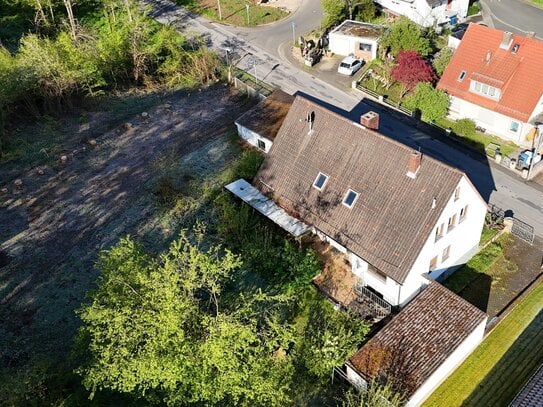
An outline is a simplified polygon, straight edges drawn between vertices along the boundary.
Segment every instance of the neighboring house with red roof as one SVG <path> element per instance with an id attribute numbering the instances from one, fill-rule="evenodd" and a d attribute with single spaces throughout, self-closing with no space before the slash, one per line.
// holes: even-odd
<path id="1" fill-rule="evenodd" d="M 241 198 L 249 193 L 255 196 L 251 203 L 263 214 L 275 203 L 293 218 L 286 221 L 291 226 L 297 219 L 310 226 L 310 230 L 345 254 L 345 258 L 361 286 L 370 292 L 393 306 L 402 306 L 412 299 L 427 282 L 427 277 L 436 278 L 465 263 L 477 250 L 487 208 L 486 203 L 463 172 L 421 153 L 337 114 L 298 95 L 293 103 L 254 181 L 261 194 L 257 199 L 258 191 L 248 191 L 251 187 L 247 184 L 237 188 L 235 183 L 225 187 Z M 282 212 L 280 218 L 273 220 L 280 224 L 286 219 Z M 276 203 L 266 201 L 266 194 Z M 266 208 L 258 208 L 265 203 Z"/>
<path id="2" fill-rule="evenodd" d="M 487 315 L 471 304 L 436 282 L 431 282 L 422 292 L 346 362 L 346 376 L 355 386 L 364 388 L 373 380 L 389 382 L 394 390 L 402 394 L 407 400 L 407 407 L 421 405 L 424 401 L 469 355 L 483 339 L 487 320 Z"/>
<path id="3" fill-rule="evenodd" d="M 464 19 L 467 15 L 469 4 L 469 0 L 375 0 L 376 3 L 398 15 L 402 15 L 422 26 L 427 27 L 445 24 Z"/>
<path id="4" fill-rule="evenodd" d="M 479 126 L 491 133 L 520 144 L 530 146 L 536 131 L 534 127 L 535 118 L 543 112 L 543 41 L 514 34 L 475 24 L 470 24 L 436 88 L 446 91 L 450 96 L 449 116 L 454 119 L 471 118 Z"/>

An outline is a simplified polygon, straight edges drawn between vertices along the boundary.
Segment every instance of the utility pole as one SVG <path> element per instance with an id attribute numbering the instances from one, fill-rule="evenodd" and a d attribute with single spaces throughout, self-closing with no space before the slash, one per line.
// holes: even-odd
<path id="1" fill-rule="evenodd" d="M 256 84 L 258 84 L 257 69 L 256 70 L 257 62 L 255 57 L 253 57 L 254 72 L 255 80 Z"/>
<path id="2" fill-rule="evenodd" d="M 249 6 L 250 7 L 248 3 L 246 5 L 247 21 L 247 26 L 251 25 L 250 24 L 249 10 Z"/>
<path id="3" fill-rule="evenodd" d="M 222 14 L 220 0 L 217 0 L 218 8 L 219 20 L 222 21 Z"/>

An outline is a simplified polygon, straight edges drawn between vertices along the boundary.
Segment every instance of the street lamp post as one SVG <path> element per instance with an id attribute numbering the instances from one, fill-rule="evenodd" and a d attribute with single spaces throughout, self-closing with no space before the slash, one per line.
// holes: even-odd
<path id="1" fill-rule="evenodd" d="M 257 68 L 256 70 L 257 63 L 256 58 L 253 58 L 254 75 L 255 77 L 255 82 L 258 86 Z"/>
<path id="2" fill-rule="evenodd" d="M 248 3 L 246 5 L 247 21 L 247 26 L 251 25 L 250 24 L 249 10 L 249 6 L 250 7 Z"/>
<path id="3" fill-rule="evenodd" d="M 217 0 L 218 8 L 219 20 L 223 21 L 222 20 L 222 14 L 220 0 Z"/>
<path id="4" fill-rule="evenodd" d="M 292 21 L 292 30 L 293 40 L 293 44 L 296 45 L 295 30 L 296 25 L 294 21 Z"/>

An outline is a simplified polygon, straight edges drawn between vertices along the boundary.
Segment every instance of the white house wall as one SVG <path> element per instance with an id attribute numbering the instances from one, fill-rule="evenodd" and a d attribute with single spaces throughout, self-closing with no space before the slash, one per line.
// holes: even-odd
<path id="1" fill-rule="evenodd" d="M 459 197 L 456 201 L 453 193 L 439 218 L 437 223 L 431 231 L 429 236 L 414 264 L 400 291 L 400 305 L 404 305 L 414 297 L 425 283 L 424 275 L 428 273 L 431 260 L 436 256 L 438 257 L 437 266 L 435 270 L 429 273 L 430 278 L 435 279 L 448 271 L 466 263 L 478 249 L 481 234 L 487 210 L 487 207 L 464 175 L 459 183 Z M 436 242 L 435 237 L 436 228 L 442 224 L 446 225 L 444 235 Z M 448 219 L 456 214 L 456 226 L 447 232 Z M 459 222 L 460 210 L 468 205 L 466 217 L 463 221 Z M 449 257 L 443 261 L 443 250 L 450 245 Z"/>
<path id="2" fill-rule="evenodd" d="M 463 362 L 480 343 L 483 338 L 487 319 L 485 318 L 484 320 L 453 352 L 416 391 L 407 403 L 406 407 L 413 407 L 420 406 L 437 387 Z"/>
<path id="3" fill-rule="evenodd" d="M 477 125 L 486 129 L 487 132 L 494 134 L 508 140 L 511 140 L 519 144 L 527 144 L 526 135 L 533 127 L 528 124 L 501 114 L 464 100 L 457 97 L 451 96 L 449 111 L 449 116 L 455 120 L 465 118 L 473 119 Z M 510 130 L 512 121 L 518 122 L 519 126 L 518 130 L 514 132 Z"/>
<path id="4" fill-rule="evenodd" d="M 337 33 L 330 33 L 329 38 L 329 48 L 332 53 L 345 56 L 358 53 L 357 47 L 359 43 L 364 43 L 372 45 L 372 49 L 371 53 L 372 59 L 375 59 L 377 55 L 378 42 L 374 39 L 367 38 L 361 37 L 349 36 Z"/>
<path id="5" fill-rule="evenodd" d="M 260 139 L 265 145 L 264 152 L 267 153 L 271 147 L 272 141 L 264 137 L 263 137 L 247 128 L 235 122 L 238 131 L 238 135 L 250 144 L 260 149 L 258 142 Z"/>
<path id="6" fill-rule="evenodd" d="M 442 4 L 432 9 L 425 0 L 415 0 L 411 3 L 403 0 L 376 0 L 377 3 L 397 14 L 405 16 L 416 23 L 422 26 L 427 27 L 448 23 L 450 15 L 447 13 L 448 9 L 447 1 L 443 0 Z M 466 17 L 469 4 L 469 0 L 453 0 L 449 9 L 452 14 L 456 13 L 458 19 L 462 20 Z"/>

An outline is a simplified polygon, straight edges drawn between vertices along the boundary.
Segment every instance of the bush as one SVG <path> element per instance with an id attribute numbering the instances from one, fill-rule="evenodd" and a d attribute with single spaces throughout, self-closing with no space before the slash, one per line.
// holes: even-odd
<path id="1" fill-rule="evenodd" d="M 434 69 L 438 76 L 442 76 L 443 73 L 450 61 L 453 55 L 453 49 L 449 47 L 445 47 L 439 51 L 435 56 L 432 63 Z"/>
<path id="2" fill-rule="evenodd" d="M 473 3 L 473 4 L 469 6 L 467 14 L 469 16 L 477 14 L 480 12 L 480 8 L 478 4 L 479 3 Z"/>
<path id="3" fill-rule="evenodd" d="M 453 123 L 452 127 L 452 131 L 458 135 L 467 137 L 471 137 L 475 136 L 476 132 L 476 125 L 474 121 L 470 119 L 464 118 L 466 119 L 461 119 Z"/>
<path id="4" fill-rule="evenodd" d="M 419 83 L 416 87 L 414 93 L 407 98 L 403 105 L 406 108 L 412 110 L 419 110 L 422 114 L 423 119 L 434 122 L 446 116 L 449 103 L 449 97 L 444 91 L 435 89 L 430 83 Z"/>

